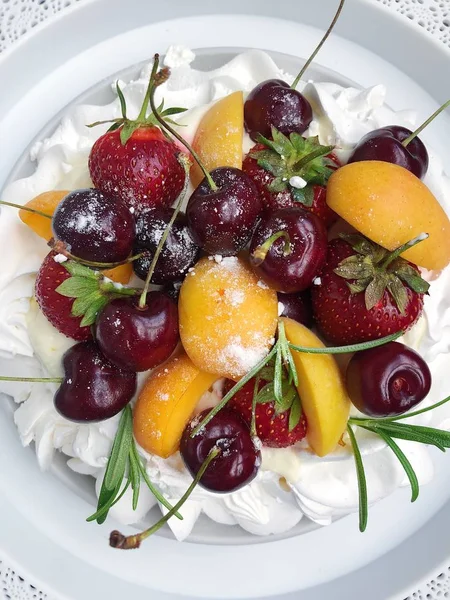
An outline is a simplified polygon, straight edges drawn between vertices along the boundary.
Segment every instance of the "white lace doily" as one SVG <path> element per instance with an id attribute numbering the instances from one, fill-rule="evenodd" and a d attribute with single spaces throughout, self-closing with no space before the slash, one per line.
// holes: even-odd
<path id="1" fill-rule="evenodd" d="M 0 0 L 0 52 L 5 50 L 45 20 L 55 14 L 83 0 Z M 397 11 L 424 28 L 450 47 L 450 0 L 373 0 L 381 3 Z M 39 590 L 25 580 L 9 566 L 4 562 L 0 561 L 0 600 L 52 600 L 45 592 Z M 419 590 L 413 591 L 405 598 L 398 598 L 398 600 L 439 600 L 450 599 L 450 566 L 445 571 L 436 573 L 433 579 L 423 584 Z"/>

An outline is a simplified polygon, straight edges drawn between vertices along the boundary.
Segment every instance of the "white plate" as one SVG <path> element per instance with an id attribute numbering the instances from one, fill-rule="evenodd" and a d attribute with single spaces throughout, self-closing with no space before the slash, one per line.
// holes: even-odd
<path id="1" fill-rule="evenodd" d="M 444 475 L 445 461 L 438 462 L 442 472 L 422 491 L 420 501 L 411 507 L 406 489 L 371 509 L 369 530 L 362 536 L 358 533 L 356 517 L 345 518 L 331 527 L 310 532 L 302 536 L 268 543 L 236 546 L 180 544 L 160 536 L 148 541 L 139 552 L 123 553 L 107 548 L 108 526 L 101 528 L 83 522 L 90 509 L 88 502 L 77 497 L 52 475 L 39 473 L 32 451 L 23 451 L 8 417 L 0 420 L 0 489 L 16 510 L 4 506 L 2 519 L 9 522 L 0 539 L 5 552 L 36 575 L 43 574 L 42 562 L 36 560 L 36 536 L 41 546 L 40 556 L 55 556 L 55 543 L 66 549 L 59 552 L 58 568 L 44 571 L 48 590 L 74 598 L 98 597 L 98 585 L 102 585 L 101 597 L 122 598 L 124 585 L 116 576 L 135 585 L 126 589 L 137 598 L 145 595 L 141 587 L 213 598 L 261 597 L 316 586 L 315 594 L 303 593 L 305 598 L 383 598 L 406 583 L 404 567 L 411 565 L 416 576 L 447 557 L 446 530 L 450 529 L 448 510 L 435 519 L 422 533 L 426 541 L 436 528 L 442 535 L 433 541 L 433 550 L 422 551 L 428 544 L 412 541 L 386 558 L 365 569 L 369 580 L 380 582 L 377 586 L 367 585 L 356 595 L 357 585 L 362 585 L 361 572 L 324 587 L 316 587 L 351 572 L 385 554 L 425 524 L 450 498 Z M 96 0 L 64 14 L 0 60 L 0 79 L 7 94 L 0 95 L 0 114 L 5 115 L 0 133 L 0 183 L 5 180 L 25 147 L 54 115 L 86 89 L 120 69 L 140 61 L 176 41 L 194 47 L 258 47 L 306 57 L 320 35 L 318 31 L 299 22 L 324 26 L 335 8 L 335 0 L 291 2 L 227 2 L 227 11 L 253 13 L 260 16 L 218 16 L 180 17 L 212 11 L 209 1 L 171 2 L 158 5 L 137 0 L 122 0 Z M 395 109 L 415 107 L 423 118 L 450 95 L 449 79 L 435 74 L 448 72 L 449 54 L 443 47 L 396 15 L 364 0 L 349 0 L 338 30 L 343 37 L 333 36 L 319 56 L 318 62 L 365 86 L 381 82 L 389 86 L 389 102 Z M 423 136 L 445 157 L 450 171 L 450 158 L 446 150 L 450 132 L 450 118 L 443 116 Z M 19 513 L 26 516 L 32 524 L 27 544 L 18 545 L 12 524 L 24 527 Z M 381 578 L 378 574 L 386 572 L 386 564 L 392 576 Z M 47 534 L 54 542 L 36 534 L 38 530 Z M 159 19 L 179 17 L 156 25 Z M 77 581 L 70 575 L 76 569 Z M 70 559 L 69 552 L 81 559 Z"/>

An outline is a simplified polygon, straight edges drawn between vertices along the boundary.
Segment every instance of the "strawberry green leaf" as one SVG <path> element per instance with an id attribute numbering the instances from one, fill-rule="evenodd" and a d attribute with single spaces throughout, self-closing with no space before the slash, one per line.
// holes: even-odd
<path id="1" fill-rule="evenodd" d="M 408 303 L 408 295 L 406 289 L 401 281 L 398 277 L 394 275 L 390 275 L 387 285 L 387 288 L 394 300 L 401 314 L 404 315 L 406 314 L 406 310 Z"/>
<path id="2" fill-rule="evenodd" d="M 290 432 L 299 424 L 302 414 L 302 408 L 300 399 L 297 393 L 297 395 L 292 403 L 290 410 L 288 427 Z"/>
<path id="3" fill-rule="evenodd" d="M 367 310 L 371 310 L 373 308 L 382 300 L 387 284 L 387 279 L 386 275 L 381 274 L 377 274 L 370 282 L 367 287 L 365 293 L 365 303 Z"/>
<path id="4" fill-rule="evenodd" d="M 96 291 L 98 291 L 98 284 L 97 280 L 78 276 L 72 276 L 66 280 L 55 289 L 60 294 L 67 297 L 79 298 Z"/>
<path id="5" fill-rule="evenodd" d="M 88 326 L 92 325 L 95 321 L 98 314 L 106 305 L 110 300 L 106 297 L 101 295 L 96 301 L 91 303 L 88 307 L 84 314 L 83 318 L 80 325 L 82 326 Z"/>
<path id="6" fill-rule="evenodd" d="M 430 284 L 424 280 L 414 268 L 407 264 L 403 264 L 398 268 L 394 270 L 397 276 L 405 283 L 414 291 L 418 293 L 425 294 L 429 291 Z"/>
<path id="7" fill-rule="evenodd" d="M 269 403 L 274 401 L 274 386 L 273 382 L 267 384 L 261 389 L 256 396 L 256 400 L 255 400 L 257 404 L 262 404 Z"/>
<path id="8" fill-rule="evenodd" d="M 133 134 L 139 127 L 139 123 L 131 121 L 126 121 L 123 125 L 120 131 L 120 138 L 122 145 L 125 145 L 129 140 Z"/>
<path id="9" fill-rule="evenodd" d="M 73 316 L 77 317 L 81 317 L 84 315 L 91 305 L 96 303 L 102 298 L 101 293 L 97 291 L 92 292 L 83 297 L 77 298 L 74 303 L 72 307 L 72 312 Z"/>
<path id="10" fill-rule="evenodd" d="M 70 260 L 63 263 L 64 268 L 73 276 L 81 277 L 85 277 L 93 280 L 98 279 L 99 273 L 86 266 L 74 261 Z"/>
<path id="11" fill-rule="evenodd" d="M 165 117 L 183 113 L 187 111 L 188 110 L 187 108 L 177 107 L 172 107 L 167 109 L 160 113 L 162 117 Z"/>
<path id="12" fill-rule="evenodd" d="M 120 103 L 121 109 L 121 113 L 124 120 L 128 119 L 127 118 L 126 111 L 126 101 L 122 91 L 119 85 L 119 81 L 117 79 L 116 84 L 116 90 Z"/>

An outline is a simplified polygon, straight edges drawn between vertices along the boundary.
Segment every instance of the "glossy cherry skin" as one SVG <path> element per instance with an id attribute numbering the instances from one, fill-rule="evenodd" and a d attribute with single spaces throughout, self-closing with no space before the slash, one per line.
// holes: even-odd
<path id="1" fill-rule="evenodd" d="M 373 131 L 364 136 L 357 145 L 349 159 L 349 163 L 368 160 L 372 160 L 389 162 L 405 168 L 421 179 L 425 176 L 428 168 L 429 160 L 427 149 L 421 140 L 416 136 L 406 147 L 401 143 L 413 133 L 409 129 L 399 126 L 388 126 Z"/>
<path id="2" fill-rule="evenodd" d="M 139 306 L 139 296 L 115 299 L 107 305 L 98 315 L 95 327 L 95 338 L 101 350 L 109 360 L 119 367 L 133 371 L 145 371 L 155 367 L 166 360 L 174 351 L 179 341 L 178 324 L 178 312 L 176 304 L 166 295 L 160 292 L 149 292 L 147 296 L 146 306 L 142 310 Z"/>
<path id="3" fill-rule="evenodd" d="M 262 210 L 262 204 L 256 187 L 250 178 L 241 170 L 230 167 L 220 167 L 211 171 L 211 175 L 218 188 L 217 192 L 211 189 L 205 178 L 194 191 L 189 200 L 186 211 L 189 227 L 196 244 L 209 254 L 219 254 L 225 256 L 235 255 L 243 249 L 248 242 L 254 230 L 258 217 Z"/>
<path id="4" fill-rule="evenodd" d="M 75 344 L 63 356 L 64 380 L 54 398 L 54 404 L 57 411 L 65 418 L 77 422 L 93 422 L 108 419 L 119 413 L 130 401 L 135 393 L 137 380 L 136 373 L 119 369 L 104 357 L 97 345 L 91 341 Z"/>
<path id="5" fill-rule="evenodd" d="M 311 296 L 309 290 L 302 291 L 303 292 L 291 294 L 278 293 L 278 300 L 281 305 L 282 303 L 283 308 L 280 316 L 292 319 L 310 328 L 313 323 L 313 317 Z"/>
<path id="6" fill-rule="evenodd" d="M 73 191 L 66 196 L 59 204 L 53 217 L 52 226 L 55 239 L 61 241 L 69 252 L 78 258 L 89 261 L 107 263 L 124 261 L 132 251 L 135 234 L 135 221 L 127 206 L 118 198 L 93 188 Z"/>
<path id="7" fill-rule="evenodd" d="M 260 134 L 267 138 L 271 139 L 271 130 L 272 126 L 287 136 L 293 132 L 300 134 L 304 133 L 311 123 L 313 116 L 312 108 L 308 100 L 299 92 L 291 88 L 286 82 L 276 79 L 261 82 L 250 92 L 244 105 L 244 122 L 246 130 L 254 141 L 258 141 L 258 135 Z"/>
<path id="8" fill-rule="evenodd" d="M 408 411 L 422 401 L 428 395 L 431 385 L 431 374 L 428 366 L 419 354 L 410 348 L 398 342 L 391 342 L 382 346 L 355 353 L 348 365 L 346 375 L 346 383 L 349 396 L 353 404 L 364 414 L 374 417 L 383 417 L 399 415 Z"/>
<path id="9" fill-rule="evenodd" d="M 232 492 L 237 490 L 252 481 L 256 475 L 261 463 L 261 454 L 254 444 L 248 427 L 238 414 L 224 407 L 193 439 L 191 435 L 197 424 L 209 413 L 208 408 L 190 422 L 185 429 L 180 444 L 180 452 L 186 466 L 194 478 L 211 450 L 216 445 L 223 451 L 210 464 L 199 482 L 204 488 L 214 492 Z"/>
<path id="10" fill-rule="evenodd" d="M 195 243 L 188 228 L 187 220 L 185 214 L 179 213 L 174 221 L 157 262 L 151 279 L 152 283 L 160 285 L 170 282 L 182 280 L 189 270 L 197 260 L 200 249 Z M 136 218 L 136 237 L 133 255 L 146 251 L 145 256 L 133 262 L 134 271 L 141 279 L 145 280 L 156 250 L 164 231 L 173 215 L 175 209 L 160 207 L 143 209 Z"/>
<path id="11" fill-rule="evenodd" d="M 324 264 L 326 259 L 327 245 L 327 233 L 325 225 L 322 219 L 300 207 L 293 207 L 276 210 L 263 216 L 253 236 L 250 247 L 250 261 L 256 273 L 272 288 L 280 292 L 291 293 L 303 291 L 310 286 Z M 255 251 L 272 236 L 281 231 L 286 231 L 290 240 L 291 252 L 285 256 L 285 238 L 279 238 L 273 243 L 263 261 L 254 256 Z"/>

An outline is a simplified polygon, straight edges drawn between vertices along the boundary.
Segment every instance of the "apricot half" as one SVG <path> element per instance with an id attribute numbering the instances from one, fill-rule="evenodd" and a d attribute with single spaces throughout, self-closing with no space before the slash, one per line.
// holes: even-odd
<path id="1" fill-rule="evenodd" d="M 393 250 L 423 233 L 429 234 L 429 238 L 403 253 L 403 257 L 420 266 L 432 270 L 442 270 L 450 261 L 450 221 L 438 201 L 425 184 L 409 171 L 404 168 L 391 163 L 378 161 L 363 161 L 349 164 L 337 170 L 329 180 L 327 190 L 327 203 L 335 212 L 356 229 L 375 242 L 389 250 Z"/>
<path id="2" fill-rule="evenodd" d="M 242 167 L 242 156 L 244 105 L 242 91 L 237 91 L 215 102 L 204 115 L 199 124 L 192 145 L 206 167 L 209 171 L 219 166 Z M 190 175 L 193 186 L 197 187 L 204 177 L 203 173 L 196 162 L 191 169 Z"/>
<path id="3" fill-rule="evenodd" d="M 134 434 L 137 442 L 146 451 L 165 458 L 177 451 L 182 434 L 200 398 L 217 379 L 215 375 L 202 372 L 196 368 L 186 355 L 182 354 L 165 363 L 151 373 L 140 393 L 134 409 Z"/>
<path id="4" fill-rule="evenodd" d="M 350 402 L 337 363 L 331 354 L 311 354 L 299 352 L 292 350 L 292 354 L 298 375 L 298 392 L 301 399 L 302 407 L 307 420 L 307 440 L 313 451 L 319 456 L 325 456 L 334 450 L 346 429 L 350 408 Z M 299 323 L 287 318 L 282 318 L 288 341 L 294 345 L 318 348 L 325 347 L 313 332 Z"/>
<path id="5" fill-rule="evenodd" d="M 258 279 L 249 266 L 241 257 L 226 257 L 219 262 L 205 258 L 199 261 L 185 279 L 181 288 L 179 300 L 179 321 L 181 341 L 189 357 L 199 369 L 235 380 L 239 379 L 244 375 L 265 356 L 274 342 L 278 310 L 277 294 Z"/>
<path id="6" fill-rule="evenodd" d="M 42 193 L 34 198 L 24 205 L 25 207 L 40 211 L 52 217 L 58 205 L 61 201 L 69 192 L 68 190 L 56 190 Z M 38 235 L 48 241 L 53 237 L 52 228 L 52 219 L 32 213 L 22 209 L 19 212 L 20 219 Z"/>

